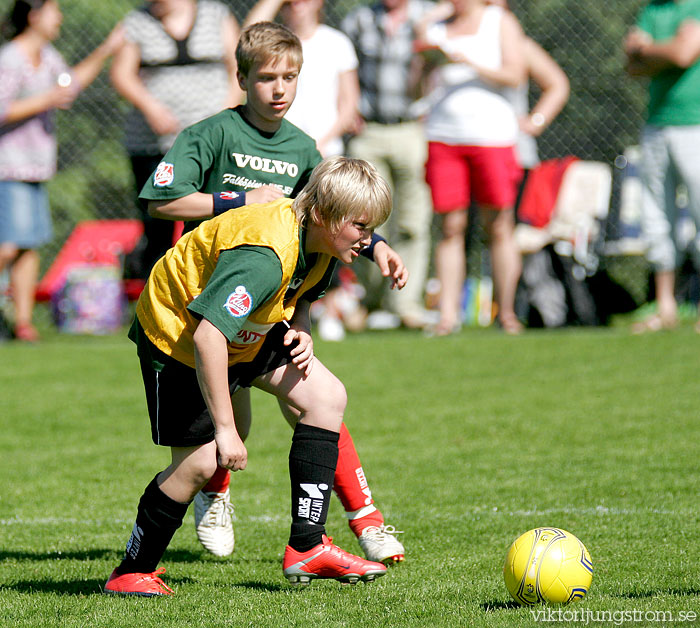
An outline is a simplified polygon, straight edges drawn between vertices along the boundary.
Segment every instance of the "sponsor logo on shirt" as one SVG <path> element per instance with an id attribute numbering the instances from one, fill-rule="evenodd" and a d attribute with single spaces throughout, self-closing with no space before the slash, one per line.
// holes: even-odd
<path id="1" fill-rule="evenodd" d="M 262 334 L 249 330 L 243 329 L 239 331 L 234 340 L 235 344 L 247 345 L 256 343 L 266 335 Z"/>
<path id="2" fill-rule="evenodd" d="M 239 285 L 228 297 L 224 305 L 224 307 L 232 317 L 239 318 L 245 316 L 250 312 L 252 305 L 252 298 L 244 285 Z"/>
<path id="3" fill-rule="evenodd" d="M 255 323 L 248 319 L 247 319 L 231 344 L 242 345 L 249 345 L 254 344 L 263 339 L 268 332 L 275 324 L 265 324 Z"/>
<path id="4" fill-rule="evenodd" d="M 294 178 L 298 176 L 299 169 L 297 164 L 279 160 L 272 159 L 255 155 L 244 154 L 233 152 L 232 154 L 238 168 L 243 168 L 248 167 L 253 170 L 282 175 L 287 175 Z"/>
<path id="5" fill-rule="evenodd" d="M 230 173 L 224 173 L 222 179 L 222 185 L 231 185 L 245 189 L 256 189 L 264 185 L 270 185 L 281 190 L 284 195 L 287 196 L 291 195 L 293 188 L 292 186 L 287 186 L 271 183 L 263 183 L 259 181 L 247 178 L 247 177 Z"/>
<path id="6" fill-rule="evenodd" d="M 160 162 L 158 165 L 154 174 L 154 186 L 159 187 L 169 186 L 173 181 L 174 177 L 174 165 L 167 162 Z"/>

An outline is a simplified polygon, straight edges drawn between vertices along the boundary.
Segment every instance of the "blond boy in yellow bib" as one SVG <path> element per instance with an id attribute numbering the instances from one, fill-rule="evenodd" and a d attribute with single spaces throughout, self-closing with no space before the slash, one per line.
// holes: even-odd
<path id="1" fill-rule="evenodd" d="M 329 542 L 324 530 L 338 453 L 338 436 L 347 399 L 343 384 L 313 355 L 308 308 L 328 284 L 336 259 L 350 264 L 371 241 L 373 230 L 387 220 L 392 204 L 389 188 L 373 167 L 365 161 L 338 157 L 321 162 L 313 171 L 309 184 L 296 199 L 281 199 L 228 212 L 202 224 L 179 241 L 155 266 L 137 306 L 137 317 L 131 335 L 138 345 L 154 443 L 171 447 L 172 463 L 153 478 L 140 499 L 136 521 L 123 560 L 105 584 L 105 593 L 153 596 L 173 593 L 155 570 L 175 531 L 179 528 L 190 502 L 219 466 L 235 471 L 246 469 L 248 453 L 236 429 L 230 394 L 240 387 L 256 386 L 300 411 L 289 455 L 292 502 L 292 526 L 283 564 L 284 574 L 292 584 L 305 584 L 315 578 L 332 578 L 347 582 L 370 581 L 385 573 L 386 566 L 347 553 Z"/>

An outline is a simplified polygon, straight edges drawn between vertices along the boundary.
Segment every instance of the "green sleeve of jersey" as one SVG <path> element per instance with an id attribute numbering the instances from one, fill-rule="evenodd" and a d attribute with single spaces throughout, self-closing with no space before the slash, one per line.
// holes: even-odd
<path id="1" fill-rule="evenodd" d="M 170 200 L 180 198 L 201 190 L 204 186 L 207 173 L 212 167 L 215 157 L 216 131 L 210 126 L 204 126 L 199 123 L 185 129 L 179 134 L 170 150 L 166 154 L 156 170 L 143 187 L 139 197 L 146 200 Z"/>
<path id="2" fill-rule="evenodd" d="M 188 310 L 200 317 L 205 318 L 224 334 L 229 342 L 233 340 L 246 322 L 248 315 L 269 300 L 280 287 L 282 279 L 282 268 L 280 260 L 272 250 L 266 247 L 250 246 L 242 246 L 221 253 L 213 273 L 201 294 L 188 306 Z M 242 307 L 231 307 L 229 299 L 237 301 Z"/>

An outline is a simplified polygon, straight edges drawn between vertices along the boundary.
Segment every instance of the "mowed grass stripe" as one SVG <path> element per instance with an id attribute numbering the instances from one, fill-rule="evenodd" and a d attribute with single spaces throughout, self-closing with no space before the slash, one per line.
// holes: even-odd
<path id="1" fill-rule="evenodd" d="M 650 609 L 676 611 L 698 608 L 700 571 L 698 371 L 700 338 L 686 326 L 675 333 L 633 337 L 623 328 L 529 333 L 514 339 L 492 330 L 466 330 L 455 337 L 430 339 L 408 332 L 360 334 L 338 344 L 316 343 L 316 355 L 344 381 L 350 398 L 346 415 L 377 502 L 405 541 L 408 560 L 375 583 L 352 588 L 321 581 L 301 592 L 288 587 L 280 567 L 289 521 L 287 458 L 290 434 L 272 398 L 255 392 L 253 430 L 248 443 L 250 468 L 234 477 L 233 494 L 236 507 L 236 550 L 231 561 L 206 555 L 196 541 L 190 513 L 164 558 L 167 582 L 177 590 L 169 600 L 123 600 L 100 595 L 102 585 L 121 555 L 132 524 L 138 498 L 155 471 L 167 465 L 168 453 L 151 444 L 135 350 L 126 337 L 86 338 L 51 335 L 39 347 L 0 345 L 0 380 L 0 623 L 15 626 L 426 626 L 536 626 L 528 610 L 512 607 L 500 573 L 507 548 L 517 535 L 541 525 L 563 527 L 580 537 L 591 553 L 595 569 L 592 590 L 578 608 L 596 610 Z M 329 515 L 328 530 L 345 549 L 360 551 L 335 501 Z"/>

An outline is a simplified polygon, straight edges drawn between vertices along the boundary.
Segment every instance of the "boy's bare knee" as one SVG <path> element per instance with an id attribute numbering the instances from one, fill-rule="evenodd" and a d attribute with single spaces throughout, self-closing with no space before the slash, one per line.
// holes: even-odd
<path id="1" fill-rule="evenodd" d="M 326 386 L 316 391 L 317 398 L 315 402 L 323 407 L 327 408 L 329 412 L 343 416 L 347 403 L 347 393 L 344 385 L 339 379 L 332 377 Z"/>
<path id="2" fill-rule="evenodd" d="M 347 395 L 345 387 L 341 381 L 331 374 L 321 382 L 317 382 L 316 384 L 304 398 L 300 410 L 302 414 L 313 413 L 320 411 L 327 415 L 343 416 L 347 403 Z"/>
<path id="3" fill-rule="evenodd" d="M 205 446 L 198 450 L 195 454 L 188 457 L 184 463 L 179 465 L 193 485 L 204 485 L 212 478 L 218 467 L 216 452 L 215 447 Z"/>
<path id="4" fill-rule="evenodd" d="M 215 457 L 209 457 L 205 460 L 201 460 L 195 468 L 195 472 L 198 477 L 198 483 L 205 484 L 211 479 L 217 470 L 218 466 L 216 455 Z"/>

